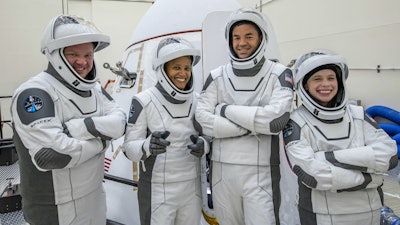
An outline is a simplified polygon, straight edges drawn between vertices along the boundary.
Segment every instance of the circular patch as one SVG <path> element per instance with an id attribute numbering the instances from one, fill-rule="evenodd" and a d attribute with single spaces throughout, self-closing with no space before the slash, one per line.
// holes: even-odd
<path id="1" fill-rule="evenodd" d="M 26 98 L 24 102 L 24 107 L 25 111 L 29 113 L 33 113 L 39 111 L 43 106 L 43 102 L 40 97 L 34 96 L 30 96 Z"/>
<path id="2" fill-rule="evenodd" d="M 283 133 L 283 137 L 286 138 L 287 138 L 292 135 L 293 131 L 293 129 L 294 129 L 292 124 L 291 123 L 287 123 L 284 129 Z"/>

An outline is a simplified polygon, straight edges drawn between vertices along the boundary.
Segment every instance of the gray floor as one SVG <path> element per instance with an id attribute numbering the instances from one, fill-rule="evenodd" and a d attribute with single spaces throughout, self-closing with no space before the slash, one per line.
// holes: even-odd
<path id="1" fill-rule="evenodd" d="M 383 187 L 385 204 L 388 206 L 394 211 L 396 215 L 400 216 L 400 186 L 398 178 L 400 171 L 400 161 L 396 168 L 390 171 L 386 174 Z M 0 166 L 0 190 L 4 190 L 7 185 L 6 179 L 11 177 L 15 179 L 12 181 L 19 184 L 19 168 L 17 162 L 12 165 L 8 166 Z M 0 214 L 0 225 L 22 225 L 26 224 L 23 218 L 22 211 L 18 211 L 10 213 Z"/>
<path id="2" fill-rule="evenodd" d="M 19 168 L 18 163 L 15 163 L 9 166 L 0 166 L 0 190 L 1 192 L 7 187 L 8 183 L 7 179 L 9 178 L 13 178 L 12 183 L 16 184 L 20 183 Z M 22 211 L 17 211 L 15 212 L 0 214 L 0 225 L 21 225 L 26 224 L 23 218 L 23 216 Z"/>
<path id="3" fill-rule="evenodd" d="M 398 178 L 398 176 L 400 172 L 400 161 L 396 168 L 388 172 L 387 176 L 385 176 L 384 185 L 383 184 L 384 198 L 385 204 L 391 208 L 395 213 L 396 215 L 400 216 L 400 186 Z"/>

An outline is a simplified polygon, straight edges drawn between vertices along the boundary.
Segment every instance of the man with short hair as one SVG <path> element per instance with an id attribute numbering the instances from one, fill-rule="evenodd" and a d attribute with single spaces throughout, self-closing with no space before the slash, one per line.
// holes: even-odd
<path id="1" fill-rule="evenodd" d="M 47 56 L 49 61 L 48 68 L 42 72 L 28 80 L 15 90 L 12 101 L 11 111 L 14 127 L 14 139 L 19 159 L 21 178 L 21 190 L 23 211 L 25 220 L 31 225 L 45 224 L 49 225 L 106 224 L 106 201 L 102 182 L 104 175 L 104 154 L 109 142 L 122 136 L 125 130 L 126 116 L 124 112 L 105 91 L 96 80 L 96 68 L 94 62 L 94 53 L 109 45 L 109 37 L 99 32 L 91 23 L 80 18 L 66 15 L 59 15 L 52 19 L 44 31 L 41 44 L 41 52 Z"/>

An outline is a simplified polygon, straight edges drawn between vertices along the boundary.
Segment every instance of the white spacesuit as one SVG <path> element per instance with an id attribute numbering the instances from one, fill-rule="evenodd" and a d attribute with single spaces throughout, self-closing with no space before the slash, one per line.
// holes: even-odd
<path id="1" fill-rule="evenodd" d="M 109 45 L 109 37 L 100 33 L 88 22 L 76 17 L 61 15 L 52 19 L 44 31 L 41 45 L 42 53 L 46 55 L 49 61 L 48 69 L 33 77 L 16 89 L 12 101 L 11 111 L 14 127 L 14 139 L 18 154 L 21 176 L 21 189 L 23 212 L 26 221 L 32 225 L 43 224 L 106 224 L 106 213 L 105 194 L 102 187 L 102 183 L 104 172 L 104 152 L 110 140 L 121 137 L 125 131 L 126 115 L 121 107 L 117 105 L 96 80 L 96 71 L 94 65 L 87 78 L 82 78 L 67 61 L 63 51 L 65 47 L 78 45 L 84 43 L 94 43 L 94 51 L 98 51 Z"/>
<path id="2" fill-rule="evenodd" d="M 366 115 L 362 107 L 348 104 L 345 82 L 348 75 L 348 69 L 342 57 L 324 52 L 312 52 L 304 55 L 296 61 L 294 78 L 296 90 L 302 101 L 302 105 L 291 114 L 291 119 L 285 128 L 284 135 L 287 155 L 292 168 L 298 178 L 298 204 L 301 224 L 310 225 L 379 224 L 380 212 L 383 202 L 383 195 L 381 187 L 383 183 L 383 174 L 397 165 L 396 143 Z M 315 73 L 323 69 L 330 69 L 335 72 L 338 83 L 338 91 L 333 100 L 335 104 L 330 107 L 322 106 L 304 87 L 307 79 Z"/>
<path id="3" fill-rule="evenodd" d="M 268 60 L 265 55 L 268 42 L 266 23 L 261 14 L 250 10 L 240 10 L 233 13 L 226 27 L 226 38 L 230 52 L 231 63 L 219 67 L 211 72 L 200 95 L 196 113 L 196 119 L 202 127 L 202 132 L 214 138 L 212 144 L 212 192 L 215 212 L 220 224 L 238 225 L 243 224 L 279 224 L 278 214 L 280 202 L 279 182 L 280 178 L 279 163 L 279 134 L 288 120 L 293 98 L 292 81 L 292 73 L 288 68 L 279 63 Z M 241 21 L 252 21 L 262 32 L 262 42 L 250 57 L 242 59 L 238 58 L 232 48 L 231 32 L 235 24 Z"/>
<path id="4" fill-rule="evenodd" d="M 173 225 L 200 224 L 201 198 L 199 178 L 199 158 L 203 155 L 203 146 L 198 146 L 202 149 L 192 150 L 187 146 L 192 144 L 191 135 L 197 135 L 194 125 L 194 110 L 196 106 L 196 97 L 193 91 L 193 73 L 185 89 L 178 89 L 168 77 L 165 70 L 165 63 L 183 56 L 191 56 L 192 67 L 198 63 L 200 56 L 199 50 L 193 48 L 191 44 L 182 39 L 173 37 L 161 40 L 157 49 L 153 64 L 159 82 L 154 86 L 134 96 L 132 100 L 123 148 L 127 157 L 136 162 L 140 162 L 140 169 L 138 193 L 139 208 L 142 225 Z"/>

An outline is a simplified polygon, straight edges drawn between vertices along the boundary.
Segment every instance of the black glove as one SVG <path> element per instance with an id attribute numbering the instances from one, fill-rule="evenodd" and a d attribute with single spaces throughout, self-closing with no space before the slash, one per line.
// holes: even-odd
<path id="1" fill-rule="evenodd" d="M 169 131 L 155 131 L 146 139 L 142 147 L 142 148 L 146 153 L 147 158 L 150 154 L 156 155 L 161 154 L 166 152 L 166 147 L 170 145 L 170 142 L 166 140 L 170 133 Z"/>
<path id="2" fill-rule="evenodd" d="M 190 150 L 191 149 L 190 153 L 195 156 L 200 158 L 201 157 L 203 156 L 204 152 L 204 140 L 197 135 L 191 135 L 190 138 L 193 143 L 187 146 Z"/>

